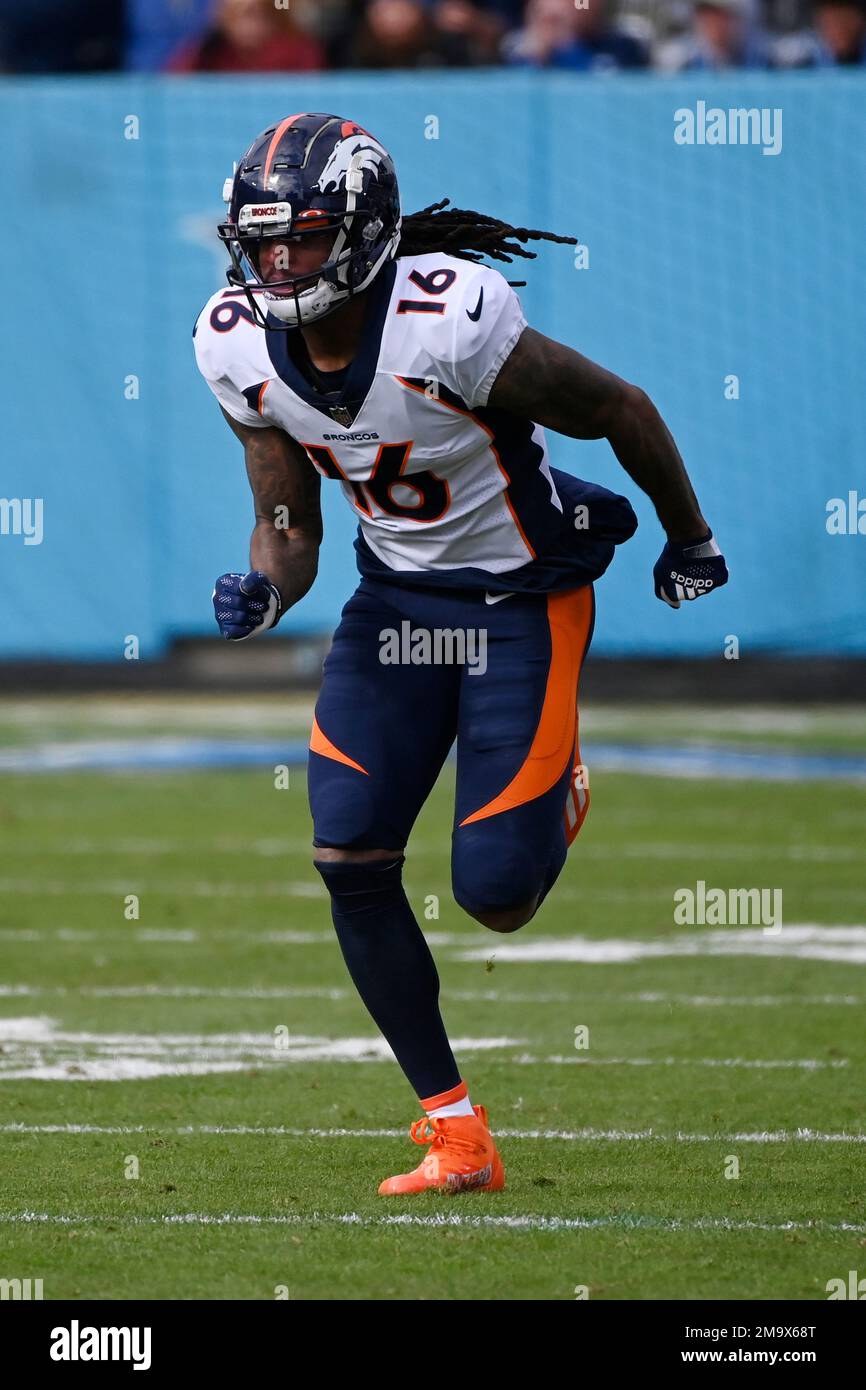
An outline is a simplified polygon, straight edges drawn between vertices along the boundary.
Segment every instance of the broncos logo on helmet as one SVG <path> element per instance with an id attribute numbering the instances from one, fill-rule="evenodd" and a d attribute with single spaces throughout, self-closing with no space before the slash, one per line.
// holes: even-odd
<path id="1" fill-rule="evenodd" d="M 387 152 L 374 137 L 365 134 L 343 138 L 334 148 L 318 180 L 318 187 L 323 192 L 346 186 L 346 177 L 351 166 L 362 173 L 368 171 L 377 177 L 381 161 L 390 159 Z"/>
<path id="2" fill-rule="evenodd" d="M 228 248 L 231 264 L 226 276 L 230 284 L 245 291 L 257 324 L 270 329 L 291 328 L 323 318 L 368 287 L 397 249 L 400 240 L 401 210 L 396 172 L 388 151 L 368 132 L 351 120 L 324 113 L 302 113 L 288 117 L 262 132 L 249 147 L 226 186 L 227 220 L 218 226 L 218 234 Z M 334 240 L 327 261 L 315 271 L 278 280 L 263 279 L 257 255 L 264 239 L 298 239 L 324 231 L 334 231 Z"/>

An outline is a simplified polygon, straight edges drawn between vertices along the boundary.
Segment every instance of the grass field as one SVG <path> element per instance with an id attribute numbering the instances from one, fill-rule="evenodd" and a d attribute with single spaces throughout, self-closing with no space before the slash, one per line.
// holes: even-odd
<path id="1" fill-rule="evenodd" d="M 513 937 L 494 936 L 462 915 L 450 897 L 451 770 L 446 770 L 415 831 L 404 876 L 439 965 L 444 1016 L 474 1101 L 487 1105 L 506 1165 L 505 1193 L 380 1199 L 380 1178 L 415 1165 L 424 1153 L 407 1139 L 419 1106 L 352 989 L 332 929 L 327 901 L 311 863 L 304 771 L 293 768 L 283 791 L 267 766 L 239 771 L 8 773 L 0 779 L 0 1165 L 0 1277 L 43 1278 L 45 1298 L 273 1298 L 281 1288 L 293 1299 L 573 1299 L 580 1285 L 595 1299 L 826 1299 L 826 1281 L 866 1267 L 866 1031 L 863 1027 L 866 959 L 866 784 L 849 781 L 718 781 L 602 772 L 592 778 L 593 810 L 557 887 L 534 922 Z M 300 736 L 310 725 L 307 701 L 75 700 L 0 702 L 0 747 L 179 734 Z M 863 754 L 866 710 L 762 710 L 652 714 L 617 708 L 587 712 L 582 747 L 591 772 L 594 739 Z M 674 924 L 673 893 L 700 881 L 719 888 L 781 888 L 783 928 Z M 423 918 L 430 897 L 438 898 L 438 917 Z M 575 1047 L 578 1028 L 588 1028 L 588 1048 Z"/>

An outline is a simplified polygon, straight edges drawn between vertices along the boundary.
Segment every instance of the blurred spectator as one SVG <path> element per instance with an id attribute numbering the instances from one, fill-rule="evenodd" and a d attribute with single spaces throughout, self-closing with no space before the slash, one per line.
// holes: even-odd
<path id="1" fill-rule="evenodd" d="M 367 68 L 411 68 L 448 65 L 465 66 L 473 63 L 473 50 L 470 37 L 458 24 L 455 30 L 441 29 L 434 20 L 434 7 L 423 0 L 369 0 L 363 17 L 353 37 L 348 57 L 349 65 Z"/>
<path id="2" fill-rule="evenodd" d="M 483 65 L 500 61 L 499 51 L 503 33 L 521 21 L 525 0 L 323 0 L 327 7 L 341 6 L 344 11 L 353 13 L 354 21 L 335 42 L 332 25 L 330 50 L 335 65 L 343 67 L 407 67 Z"/>
<path id="3" fill-rule="evenodd" d="M 773 65 L 770 45 L 764 32 L 751 23 L 746 0 L 697 0 L 692 13 L 691 29 L 689 33 L 662 46 L 658 56 L 658 66 L 668 71 L 718 71 L 730 68 L 766 68 Z"/>
<path id="4" fill-rule="evenodd" d="M 317 39 L 300 27 L 287 9 L 275 7 L 274 0 L 219 0 L 212 25 L 201 38 L 182 47 L 167 63 L 168 70 L 175 72 L 251 72 L 320 70 L 325 64 L 324 49 Z"/>
<path id="5" fill-rule="evenodd" d="M 433 22 L 440 36 L 462 41 L 469 61 L 476 64 L 493 63 L 498 61 L 500 44 L 507 25 L 507 15 L 500 7 L 477 0 L 434 0 L 432 7 Z"/>
<path id="6" fill-rule="evenodd" d="M 71 73 L 113 70 L 122 66 L 124 14 L 123 0 L 78 0 L 75 5 L 66 0 L 0 0 L 0 70 L 18 73 Z"/>
<path id="7" fill-rule="evenodd" d="M 822 50 L 820 64 L 836 66 L 861 65 L 866 61 L 866 3 L 862 0 L 819 0 L 816 10 L 815 23 Z"/>
<path id="8" fill-rule="evenodd" d="M 289 7 L 299 27 L 317 39 L 322 46 L 325 56 L 324 67 L 356 67 L 351 48 L 351 39 L 366 7 L 367 0 L 289 0 Z"/>
<path id="9" fill-rule="evenodd" d="M 647 65 L 648 55 L 642 44 L 621 29 L 609 23 L 604 0 L 589 0 L 585 8 L 576 8 L 574 0 L 527 0 L 524 27 L 505 37 L 503 56 L 510 64 L 600 72 L 623 68 L 639 68 Z"/>
<path id="10" fill-rule="evenodd" d="M 614 0 L 618 18 L 611 20 L 607 0 L 0 0 L 0 71 L 27 73 L 109 71 L 124 65 L 132 70 L 186 72 L 252 72 L 315 71 L 328 67 L 384 69 L 475 66 L 495 64 L 599 73 L 647 66 L 650 47 L 655 42 L 654 66 L 667 72 L 769 68 L 866 66 L 866 0 L 815 0 L 812 12 L 809 0 Z"/>
<path id="11" fill-rule="evenodd" d="M 866 0 L 817 0 L 814 15 L 814 29 L 786 36 L 778 44 L 777 59 L 779 66 L 788 67 L 866 66 Z"/>

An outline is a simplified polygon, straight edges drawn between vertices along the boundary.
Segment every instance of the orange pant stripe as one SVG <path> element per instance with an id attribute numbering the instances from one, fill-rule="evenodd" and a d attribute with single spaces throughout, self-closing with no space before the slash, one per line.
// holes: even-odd
<path id="1" fill-rule="evenodd" d="M 526 758 L 510 783 L 494 798 L 462 821 L 463 826 L 512 809 L 542 795 L 555 785 L 575 755 L 577 723 L 577 690 L 582 660 L 592 620 L 592 587 L 587 585 L 576 590 L 547 596 L 547 608 L 551 639 L 551 657 L 544 699 L 536 731 Z"/>
<path id="2" fill-rule="evenodd" d="M 321 729 L 316 718 L 314 716 L 310 745 L 312 751 L 357 770 L 365 775 L 370 775 L 360 764 L 338 749 L 327 737 Z"/>

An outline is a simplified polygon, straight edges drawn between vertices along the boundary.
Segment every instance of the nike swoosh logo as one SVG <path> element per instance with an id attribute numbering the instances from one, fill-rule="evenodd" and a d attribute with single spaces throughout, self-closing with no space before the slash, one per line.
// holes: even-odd
<path id="1" fill-rule="evenodd" d="M 491 595 L 488 591 L 485 594 L 485 600 L 487 604 L 491 605 L 514 596 L 512 593 L 506 593 L 495 595 Z"/>
<path id="2" fill-rule="evenodd" d="M 482 310 L 484 294 L 484 288 L 482 287 L 480 291 L 478 300 L 474 311 L 465 310 L 469 319 L 476 322 L 479 320 Z"/>

